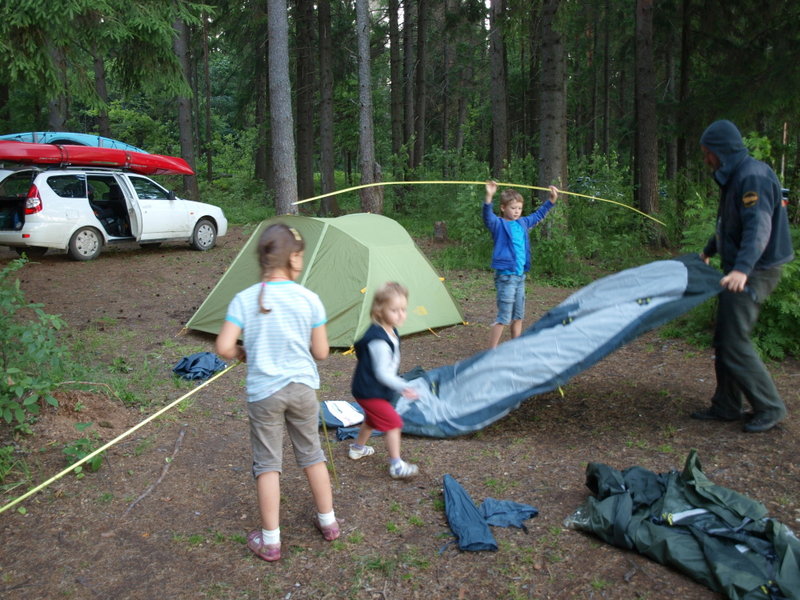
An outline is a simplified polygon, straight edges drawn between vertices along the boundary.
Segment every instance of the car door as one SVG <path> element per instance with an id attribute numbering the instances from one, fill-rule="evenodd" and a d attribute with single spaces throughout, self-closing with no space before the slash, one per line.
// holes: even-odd
<path id="1" fill-rule="evenodd" d="M 183 201 L 177 198 L 170 192 L 147 177 L 129 174 L 125 176 L 129 183 L 137 213 L 140 217 L 141 228 L 140 241 L 150 240 L 188 237 L 191 233 L 188 213 L 184 208 Z"/>

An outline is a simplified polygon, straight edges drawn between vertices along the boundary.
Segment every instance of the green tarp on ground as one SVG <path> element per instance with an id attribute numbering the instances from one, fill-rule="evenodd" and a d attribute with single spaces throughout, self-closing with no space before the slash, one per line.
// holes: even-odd
<path id="1" fill-rule="evenodd" d="M 595 494 L 564 522 L 566 526 L 593 533 L 608 543 L 638 552 L 658 562 L 677 569 L 733 600 L 800 600 L 800 540 L 783 524 L 766 516 L 766 508 L 760 503 L 729 489 L 713 484 L 703 473 L 696 452 L 692 451 L 687 458 L 683 471 L 656 474 L 637 466 L 620 471 L 599 463 L 590 463 L 587 468 L 587 486 Z"/>
<path id="2" fill-rule="evenodd" d="M 387 281 L 397 281 L 409 288 L 408 318 L 398 332 L 403 335 L 464 322 L 460 310 L 439 276 L 403 227 L 395 221 L 380 215 L 361 213 L 334 218 L 321 218 L 298 216 L 280 216 L 262 222 L 239 253 L 224 275 L 187 324 L 188 328 L 215 334 L 219 332 L 229 303 L 235 294 L 261 279 L 256 251 L 258 240 L 264 228 L 276 222 L 284 223 L 298 230 L 305 240 L 304 269 L 298 282 L 317 293 L 323 301 L 328 317 L 327 330 L 331 347 L 349 347 L 363 334 L 370 322 L 370 304 L 375 290 Z"/>

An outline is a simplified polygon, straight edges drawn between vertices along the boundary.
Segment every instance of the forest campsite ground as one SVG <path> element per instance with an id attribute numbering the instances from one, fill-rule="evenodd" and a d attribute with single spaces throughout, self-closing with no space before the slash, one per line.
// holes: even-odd
<path id="1" fill-rule="evenodd" d="M 70 473 L 0 516 L 0 597 L 7 599 L 378 599 L 571 598 L 714 599 L 723 597 L 679 572 L 566 527 L 562 522 L 586 500 L 585 471 L 588 462 L 602 462 L 619 469 L 638 465 L 659 473 L 681 468 L 690 450 L 695 448 L 708 478 L 764 503 L 770 515 L 794 529 L 800 528 L 799 365 L 794 359 L 769 365 L 789 409 L 788 419 L 766 434 L 743 434 L 739 424 L 691 421 L 689 412 L 706 405 L 714 387 L 712 350 L 663 337 L 656 330 L 620 349 L 558 391 L 531 398 L 518 409 L 481 432 L 446 440 L 404 436 L 403 455 L 420 466 L 420 476 L 407 482 L 389 479 L 382 440 L 374 437 L 375 456 L 355 463 L 347 458 L 347 444 L 329 436 L 335 507 L 344 529 L 339 540 L 326 543 L 312 525 L 312 506 L 306 481 L 287 446 L 282 483 L 282 559 L 274 564 L 261 561 L 245 548 L 246 533 L 258 526 L 243 389 L 245 367 L 240 365 L 108 449 L 100 469 L 78 478 Z M 27 301 L 43 303 L 47 312 L 63 316 L 74 359 L 126 382 L 125 387 L 62 385 L 59 410 L 47 410 L 25 437 L 4 429 L 2 445 L 13 444 L 29 468 L 23 485 L 4 493 L 2 505 L 66 468 L 63 447 L 84 435 L 98 443 L 114 439 L 172 400 L 189 393 L 196 386 L 173 377 L 171 369 L 184 355 L 213 349 L 213 337 L 182 329 L 240 249 L 249 231 L 235 226 L 212 252 L 198 253 L 179 243 L 145 250 L 134 245 L 109 248 L 94 262 L 72 262 L 63 254 L 51 253 L 17 271 Z M 492 274 L 488 270 L 443 272 L 462 308 L 466 324 L 409 336 L 403 340 L 403 369 L 451 364 L 484 348 L 494 314 Z M 445 516 L 441 481 L 450 473 L 478 504 L 488 497 L 531 504 L 540 511 L 523 529 L 494 528 L 498 552 L 460 552 L 453 543 Z M 348 400 L 354 355 L 336 352 L 320 365 L 320 400 Z M 572 292 L 530 282 L 526 326 Z M 0 265 L 17 256 L 2 248 Z M 81 434 L 74 424 L 93 423 Z"/>

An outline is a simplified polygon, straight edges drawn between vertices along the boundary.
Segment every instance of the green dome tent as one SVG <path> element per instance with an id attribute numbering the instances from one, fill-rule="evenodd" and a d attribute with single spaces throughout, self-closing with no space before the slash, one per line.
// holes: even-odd
<path id="1" fill-rule="evenodd" d="M 408 318 L 398 332 L 402 335 L 463 322 L 460 309 L 429 262 L 402 226 L 394 220 L 377 214 L 360 213 L 334 218 L 321 218 L 286 215 L 269 219 L 259 225 L 212 291 L 187 324 L 188 328 L 214 334 L 219 332 L 229 303 L 236 293 L 261 279 L 257 255 L 257 243 L 262 231 L 271 224 L 280 222 L 295 228 L 305 240 L 304 269 L 298 282 L 317 293 L 323 301 L 328 317 L 327 330 L 330 343 L 332 347 L 350 347 L 370 325 L 370 307 L 374 291 L 386 281 L 398 281 L 409 289 Z"/>

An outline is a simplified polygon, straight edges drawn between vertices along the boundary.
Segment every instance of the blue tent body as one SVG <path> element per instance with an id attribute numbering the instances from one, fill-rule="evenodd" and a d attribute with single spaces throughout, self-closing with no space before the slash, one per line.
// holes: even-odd
<path id="1" fill-rule="evenodd" d="M 70 132 L 56 131 L 58 132 L 30 132 L 0 135 L 0 140 L 67 145 L 77 145 L 98 147 L 124 150 L 142 153 L 147 153 L 146 151 L 139 148 L 114 139 L 95 135 Z"/>
<path id="2" fill-rule="evenodd" d="M 419 400 L 398 399 L 396 407 L 404 422 L 403 432 L 430 437 L 447 438 L 480 430 L 508 414 L 528 398 L 556 389 L 618 348 L 642 334 L 677 317 L 720 292 L 720 272 L 704 263 L 696 254 L 658 261 L 605 277 L 579 290 L 546 314 L 519 337 L 457 363 L 430 370 L 410 380 L 409 385 L 419 393 Z"/>

